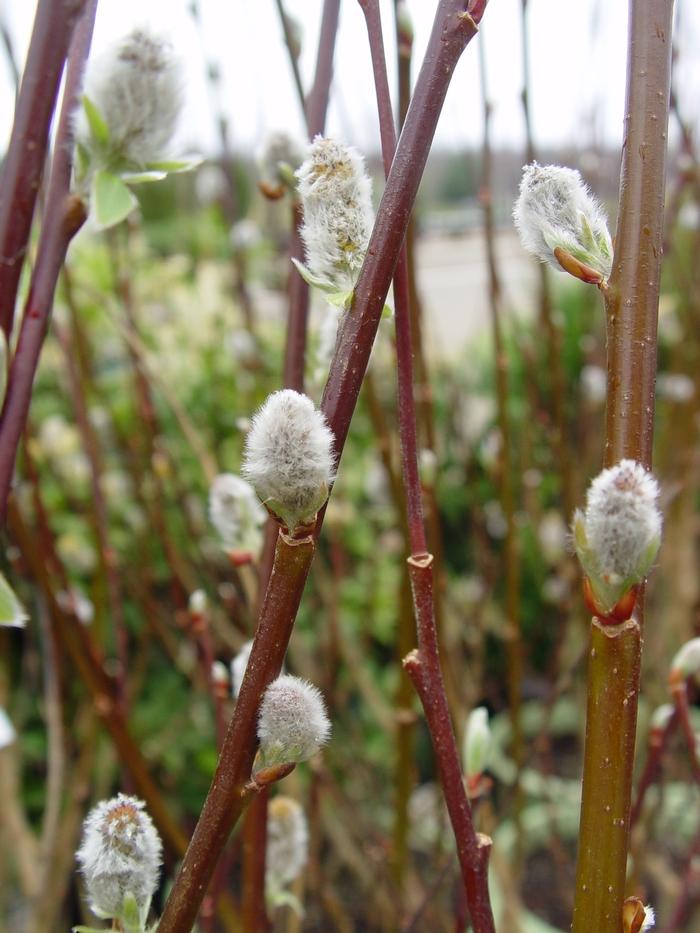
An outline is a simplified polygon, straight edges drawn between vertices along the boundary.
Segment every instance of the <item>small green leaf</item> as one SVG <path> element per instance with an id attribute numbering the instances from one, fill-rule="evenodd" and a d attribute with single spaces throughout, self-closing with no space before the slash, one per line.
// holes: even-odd
<path id="1" fill-rule="evenodd" d="M 292 258 L 291 261 L 301 276 L 307 284 L 318 289 L 328 295 L 332 295 L 336 296 L 341 295 L 345 298 L 345 293 L 340 293 L 334 284 L 314 274 L 305 266 L 295 258 Z"/>
<path id="2" fill-rule="evenodd" d="M 85 94 L 81 99 L 90 130 L 91 134 L 100 147 L 106 148 L 109 143 L 109 127 L 96 106 Z"/>
<path id="3" fill-rule="evenodd" d="M 72 933 L 104 933 L 104 929 L 99 929 L 81 925 L 72 928 Z"/>
<path id="4" fill-rule="evenodd" d="M 134 184 L 149 183 L 159 181 L 167 177 L 167 171 L 162 171 L 150 170 L 141 172 L 121 172 L 119 176 L 124 183 L 129 184 Z"/>
<path id="5" fill-rule="evenodd" d="M 104 230 L 116 225 L 128 216 L 138 202 L 134 195 L 120 178 L 104 170 L 95 173 L 92 186 L 92 203 L 98 228 Z"/>
<path id="6" fill-rule="evenodd" d="M 346 309 L 350 306 L 352 300 L 353 292 L 343 292 L 337 291 L 330 293 L 325 293 L 326 301 L 331 305 L 338 307 L 342 307 Z"/>
<path id="7" fill-rule="evenodd" d="M 191 171 L 200 165 L 204 161 L 202 157 L 194 155 L 180 160 L 166 160 L 149 163 L 145 166 L 149 170 L 162 172 L 166 174 L 173 173 L 181 173 Z"/>
<path id="8" fill-rule="evenodd" d="M 0 626 L 24 627 L 28 618 L 27 614 L 7 581 L 2 573 L 0 573 Z"/>

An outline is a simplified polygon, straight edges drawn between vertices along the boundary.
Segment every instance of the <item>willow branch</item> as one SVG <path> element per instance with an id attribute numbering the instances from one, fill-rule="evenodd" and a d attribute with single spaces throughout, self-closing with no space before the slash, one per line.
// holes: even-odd
<path id="1" fill-rule="evenodd" d="M 321 406 L 335 437 L 336 460 L 340 459 L 384 304 L 444 99 L 456 64 L 469 41 L 475 36 L 486 3 L 481 0 L 469 12 L 464 1 L 441 0 L 414 97 L 383 197 L 350 309 L 340 332 Z M 280 669 L 313 555 L 312 540 L 294 541 L 281 536 L 247 670 L 209 794 L 159 925 L 159 933 L 186 933 L 192 925 L 219 855 L 244 806 L 240 792 L 249 776 L 255 750 L 257 710 L 266 687 Z M 319 534 L 325 512 L 320 512 L 314 535 Z"/>
<path id="2" fill-rule="evenodd" d="M 12 133 L 5 158 L 0 186 L 0 325 L 9 339 L 12 330 L 15 304 L 20 277 L 29 239 L 34 210 L 43 172 L 51 122 L 66 57 L 77 20 L 86 4 L 86 0 L 39 0 L 18 99 Z"/>
<path id="3" fill-rule="evenodd" d="M 670 84 L 672 0 L 630 0 L 630 12 L 624 142 L 621 172 L 619 216 L 611 278 L 605 295 L 608 346 L 605 463 L 607 467 L 626 457 L 651 467 L 659 287 L 663 234 L 665 172 Z M 629 844 L 631 787 L 637 717 L 643 600 L 640 596 L 635 620 L 602 629 L 597 620 L 593 620 L 581 820 L 573 925 L 573 932 L 619 933 Z M 627 686 L 623 694 L 618 689 L 623 680 Z"/>
<path id="4" fill-rule="evenodd" d="M 419 649 L 410 653 L 405 662 L 405 669 L 413 681 L 424 707 L 445 798 L 456 841 L 458 854 L 475 933 L 495 930 L 488 894 L 487 869 L 490 840 L 476 835 L 462 777 L 459 756 L 450 717 L 440 663 L 433 591 L 432 555 L 427 554 L 417 450 L 416 411 L 413 389 L 412 341 L 406 249 L 402 244 L 394 276 L 394 290 L 398 384 L 398 415 L 409 540 L 411 553 L 408 561 Z M 377 0 L 359 0 L 366 19 L 375 82 L 385 174 L 389 174 L 396 147 L 396 139 L 386 66 L 379 8 Z"/>
<path id="5" fill-rule="evenodd" d="M 81 91 L 84 67 L 90 48 L 97 0 L 87 0 L 70 47 L 63 98 L 47 195 L 45 217 L 39 240 L 36 261 L 25 306 L 16 350 L 10 367 L 7 392 L 0 420 L 0 525 L 4 519 L 19 441 L 27 419 L 33 383 L 50 316 L 57 281 L 69 244 L 86 219 L 86 209 L 81 200 L 69 193 L 72 167 L 74 112 Z M 78 4 L 74 3 L 61 5 L 65 16 Z"/>

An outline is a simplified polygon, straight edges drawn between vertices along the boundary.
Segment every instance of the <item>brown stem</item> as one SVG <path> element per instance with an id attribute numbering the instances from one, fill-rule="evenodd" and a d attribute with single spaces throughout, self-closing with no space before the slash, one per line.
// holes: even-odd
<path id="1" fill-rule="evenodd" d="M 697 738 L 690 719 L 690 709 L 688 701 L 687 686 L 685 680 L 672 685 L 672 693 L 675 709 L 680 727 L 689 755 L 693 777 L 696 783 L 700 786 L 700 763 L 697 752 Z"/>
<path id="2" fill-rule="evenodd" d="M 243 929 L 252 933 L 262 933 L 268 926 L 265 910 L 265 882 L 268 800 L 269 792 L 266 787 L 253 798 L 246 814 L 243 838 L 243 866 L 242 911 Z"/>
<path id="3" fill-rule="evenodd" d="M 291 539 L 280 532 L 273 567 L 249 661 L 237 701 L 236 710 L 226 735 L 215 775 L 181 868 L 159 924 L 159 933 L 184 933 L 192 928 L 201 902 L 221 851 L 246 802 L 241 794 L 250 777 L 256 746 L 257 713 L 262 695 L 268 684 L 278 675 L 282 665 L 313 554 L 314 544 L 311 538 Z"/>
<path id="4" fill-rule="evenodd" d="M 641 814 L 647 791 L 655 781 L 659 771 L 662 757 L 667 746 L 668 740 L 678 723 L 678 715 L 675 710 L 662 730 L 653 729 L 649 738 L 649 749 L 647 759 L 637 785 L 636 797 L 633 803 L 630 813 L 630 831 L 634 828 Z"/>
<path id="5" fill-rule="evenodd" d="M 5 157 L 0 188 L 0 324 L 9 340 L 12 329 L 17 291 L 30 234 L 32 219 L 43 172 L 51 122 L 66 57 L 76 23 L 86 4 L 86 0 L 40 0 L 36 11 L 33 30 L 18 99 L 12 133 Z"/>
<path id="6" fill-rule="evenodd" d="M 0 420 L 0 524 L 4 523 L 7 502 L 19 441 L 26 422 L 35 373 L 46 333 L 57 281 L 69 244 L 86 219 L 86 209 L 81 200 L 69 193 L 72 164 L 74 113 L 81 90 L 84 66 L 90 49 L 97 0 L 88 0 L 75 31 L 70 48 L 63 98 L 47 195 L 45 217 L 38 243 L 37 257 L 25 306 L 16 350 L 10 367 L 7 392 Z M 74 1 L 58 6 L 70 20 L 82 10 L 84 6 Z"/>
<path id="7" fill-rule="evenodd" d="M 418 466 L 415 401 L 413 394 L 412 350 L 408 279 L 405 245 L 400 250 L 394 277 L 394 290 L 398 379 L 398 415 L 409 538 L 411 553 L 408 562 L 416 621 L 419 650 L 409 654 L 404 664 L 423 703 L 443 789 L 454 833 L 469 906 L 476 933 L 495 930 L 488 894 L 487 869 L 490 842 L 477 836 L 473 826 L 470 806 L 466 796 L 455 738 L 451 723 L 440 663 L 434 608 L 432 556 L 426 553 L 426 540 Z M 383 44 L 379 7 L 376 0 L 359 0 L 366 19 L 376 90 L 385 173 L 389 174 L 396 147 L 396 139 Z"/>
<path id="8" fill-rule="evenodd" d="M 468 12 L 465 0 L 441 0 L 423 65 L 356 288 L 352 307 L 342 326 L 321 405 L 335 437 L 336 460 L 340 459 L 383 307 L 437 123 L 455 65 L 470 40 L 475 36 L 486 5 L 485 0 L 477 0 Z M 265 687 L 280 669 L 313 555 L 313 540 L 293 541 L 281 536 L 243 686 L 210 790 L 184 861 L 159 924 L 159 933 L 183 933 L 190 930 L 218 857 L 243 808 L 239 792 L 249 775 L 254 755 L 257 711 Z M 324 510 L 319 515 L 314 535 L 320 532 Z"/>
<path id="9" fill-rule="evenodd" d="M 612 273 L 606 295 L 608 352 L 605 464 L 609 466 L 626 457 L 650 467 L 653 430 L 657 321 L 662 239 L 665 168 L 670 82 L 672 0 L 630 0 L 630 12 L 625 129 L 621 174 L 619 216 Z M 573 932 L 619 933 L 629 838 L 630 799 L 639 685 L 643 599 L 639 599 L 636 620 L 603 632 L 595 619 L 592 628 L 592 647 L 597 653 L 591 660 L 580 838 L 573 925 Z"/>
<path id="10" fill-rule="evenodd" d="M 304 91 L 298 64 L 298 57 L 295 52 L 294 43 L 294 39 L 291 30 L 289 20 L 284 8 L 283 0 L 276 0 L 276 4 L 283 32 L 286 47 L 288 52 L 290 65 L 298 98 L 303 112 L 305 111 L 305 98 Z"/>

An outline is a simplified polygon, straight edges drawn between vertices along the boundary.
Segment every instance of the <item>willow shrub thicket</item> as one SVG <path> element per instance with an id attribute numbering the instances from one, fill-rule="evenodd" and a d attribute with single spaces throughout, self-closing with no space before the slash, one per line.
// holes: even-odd
<path id="1" fill-rule="evenodd" d="M 279 3 L 280 22 L 306 121 L 307 142 L 271 127 L 254 165 L 234 150 L 221 118 L 221 157 L 207 161 L 171 152 L 185 91 L 179 51 L 157 33 L 137 28 L 95 60 L 89 55 L 96 2 L 39 2 L 0 185 L 0 308 L 6 376 L 0 426 L 0 497 L 5 528 L 0 595 L 0 782 L 3 804 L 0 902 L 6 930 L 33 931 L 116 929 L 128 933 L 236 930 L 458 930 L 557 933 L 630 933 L 691 930 L 697 922 L 698 797 L 697 683 L 698 428 L 698 171 L 692 133 L 670 91 L 671 1 L 630 0 L 626 131 L 614 236 L 604 207 L 576 168 L 532 162 L 534 141 L 520 179 L 494 191 L 486 89 L 481 191 L 495 349 L 480 337 L 452 364 L 426 354 L 424 296 L 416 285 L 421 228 L 405 235 L 452 70 L 477 31 L 487 2 L 442 0 L 408 108 L 413 33 L 408 2 L 395 3 L 402 135 L 397 143 L 378 3 L 361 0 L 374 72 L 386 182 L 373 206 L 370 155 L 324 132 L 340 3 L 325 0 L 314 82 L 306 97 L 299 73 L 300 31 Z M 538 295 L 518 294 L 520 316 L 505 314 L 493 206 L 512 216 L 523 246 L 542 264 Z M 669 102 L 682 137 L 666 163 Z M 220 94 L 217 65 L 210 62 L 207 79 Z"/>

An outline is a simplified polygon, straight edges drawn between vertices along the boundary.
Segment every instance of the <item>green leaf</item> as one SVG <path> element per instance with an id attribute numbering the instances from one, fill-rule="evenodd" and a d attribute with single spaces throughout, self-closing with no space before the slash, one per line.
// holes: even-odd
<path id="1" fill-rule="evenodd" d="M 127 892 L 124 897 L 122 908 L 119 918 L 123 924 L 124 933 L 143 933 L 144 929 L 145 915 L 147 915 L 147 905 L 145 911 L 141 911 L 133 894 Z"/>
<path id="2" fill-rule="evenodd" d="M 336 291 L 334 292 L 325 294 L 326 300 L 329 304 L 338 307 L 342 307 L 346 309 L 350 306 L 352 300 L 353 292 L 344 292 Z"/>
<path id="3" fill-rule="evenodd" d="M 104 929 L 99 929 L 81 925 L 72 928 L 72 933 L 104 933 Z"/>
<path id="4" fill-rule="evenodd" d="M 106 148 L 109 143 L 109 128 L 96 105 L 85 95 L 83 95 L 82 102 L 85 114 L 87 119 L 91 134 L 100 147 Z"/>
<path id="5" fill-rule="evenodd" d="M 180 160 L 167 160 L 148 163 L 146 166 L 147 170 L 162 172 L 166 174 L 173 173 L 181 173 L 190 171 L 198 167 L 204 161 L 202 157 L 194 155 Z"/>
<path id="6" fill-rule="evenodd" d="M 9 584 L 2 573 L 0 573 L 0 626 L 5 626 L 24 627 L 28 618 L 28 616 Z"/>
<path id="7" fill-rule="evenodd" d="M 337 296 L 345 297 L 345 293 L 339 292 L 336 285 L 314 274 L 305 266 L 294 257 L 290 260 L 301 276 L 307 284 L 318 289 L 327 295 L 336 296 L 336 301 L 332 301 L 328 299 L 332 303 L 337 303 Z"/>
<path id="8" fill-rule="evenodd" d="M 122 172 L 118 175 L 125 184 L 134 184 L 149 183 L 159 181 L 167 177 L 167 172 L 163 171 L 150 170 L 141 172 Z"/>
<path id="9" fill-rule="evenodd" d="M 116 225 L 128 216 L 138 202 L 134 195 L 120 178 L 104 170 L 95 173 L 92 185 L 92 203 L 95 217 L 99 229 L 104 230 Z"/>

